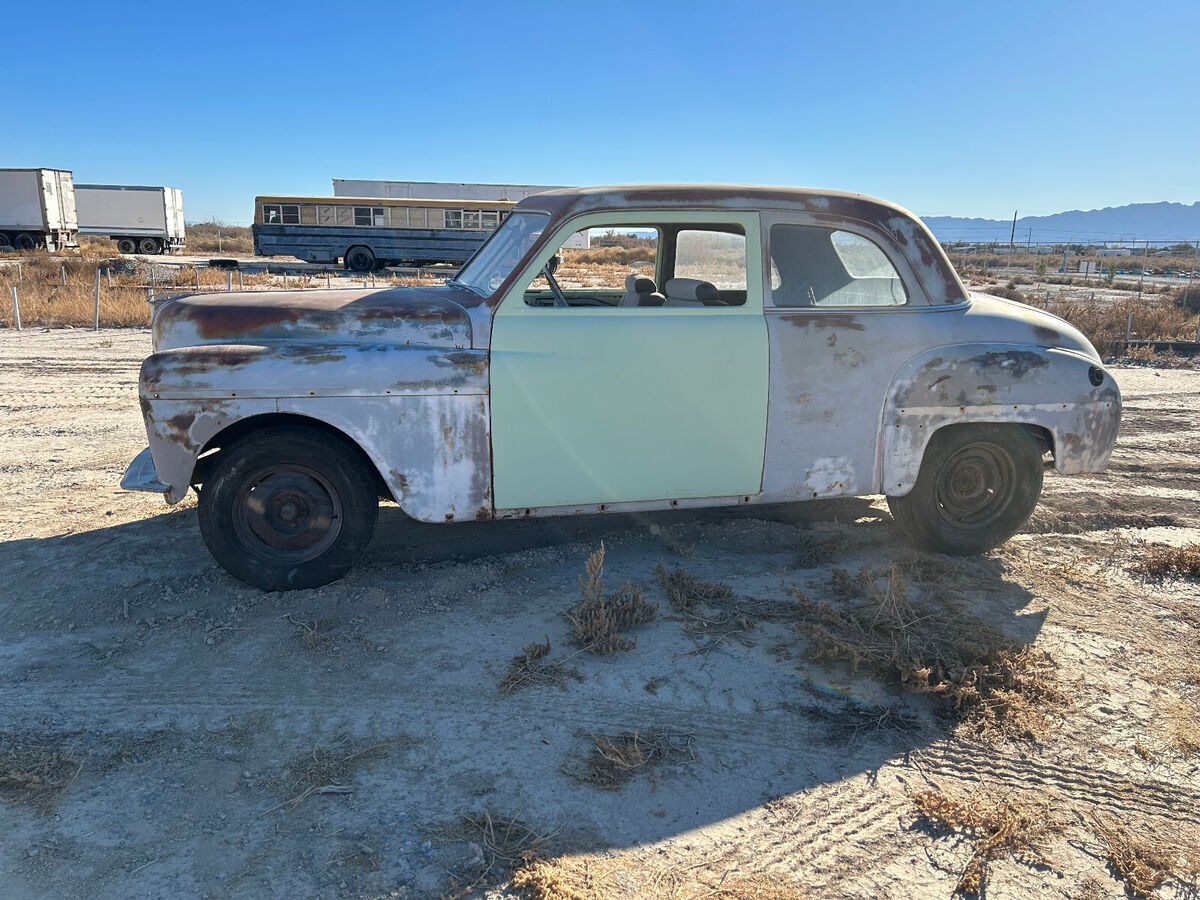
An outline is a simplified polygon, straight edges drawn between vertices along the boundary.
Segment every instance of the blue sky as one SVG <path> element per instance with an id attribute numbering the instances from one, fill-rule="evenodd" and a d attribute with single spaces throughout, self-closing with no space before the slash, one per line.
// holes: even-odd
<path id="1" fill-rule="evenodd" d="M 72 168 L 78 181 L 174 185 L 183 189 L 188 220 L 248 221 L 255 193 L 331 193 L 331 178 L 590 184 L 663 181 L 785 184 L 859 191 L 895 201 L 923 215 L 1006 217 L 1164 200 L 1200 201 L 1200 3 L 1190 2 L 1107 3 L 754 3 L 312 3 L 162 4 L 119 12 L 96 3 L 9 4 L 0 67 L 0 165 Z"/>

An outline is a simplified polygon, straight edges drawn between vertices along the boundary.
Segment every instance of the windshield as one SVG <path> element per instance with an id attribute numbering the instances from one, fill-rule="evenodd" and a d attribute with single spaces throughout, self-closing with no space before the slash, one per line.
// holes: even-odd
<path id="1" fill-rule="evenodd" d="M 488 298 L 520 262 L 545 227 L 549 219 L 548 214 L 536 212 L 515 212 L 510 214 L 482 247 L 465 265 L 455 278 L 455 283 L 460 284 Z"/>

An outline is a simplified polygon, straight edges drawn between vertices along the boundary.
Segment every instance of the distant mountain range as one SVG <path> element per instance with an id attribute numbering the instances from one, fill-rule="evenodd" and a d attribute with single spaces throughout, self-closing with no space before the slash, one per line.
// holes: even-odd
<path id="1" fill-rule="evenodd" d="M 1080 242 L 1183 241 L 1200 240 L 1200 201 L 1190 205 L 1174 202 L 1142 203 L 1084 211 L 1075 210 L 1043 216 L 1027 216 L 1016 219 L 1016 243 Z M 940 241 L 1009 242 L 1013 221 L 944 216 L 927 216 L 922 219 Z"/>

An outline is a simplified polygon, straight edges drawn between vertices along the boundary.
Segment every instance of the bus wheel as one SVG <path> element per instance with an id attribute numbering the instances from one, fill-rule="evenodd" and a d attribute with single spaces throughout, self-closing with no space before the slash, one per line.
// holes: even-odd
<path id="1" fill-rule="evenodd" d="M 119 253 L 127 255 L 136 253 L 137 249 L 137 242 L 132 238 L 125 237 L 118 240 L 116 245 Z"/>
<path id="2" fill-rule="evenodd" d="M 376 267 L 376 258 L 373 252 L 367 247 L 357 246 L 349 249 L 345 255 L 346 267 L 351 270 L 364 273 L 373 271 Z"/>

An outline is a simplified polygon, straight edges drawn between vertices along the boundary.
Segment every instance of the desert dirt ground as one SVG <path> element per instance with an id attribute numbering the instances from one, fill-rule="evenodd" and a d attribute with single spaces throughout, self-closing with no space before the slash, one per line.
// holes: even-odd
<path id="1" fill-rule="evenodd" d="M 1183 545 L 1200 540 L 1200 370 L 1115 366 L 1126 404 L 1120 440 L 1107 474 L 1067 479 L 1048 472 L 1042 502 L 1028 530 L 985 558 L 904 567 L 910 590 L 936 591 L 971 628 L 993 628 L 1050 658 L 1057 703 L 1046 706 L 1047 726 L 1026 734 L 975 729 L 936 695 L 907 691 L 870 671 L 812 658 L 812 634 L 791 589 L 810 597 L 809 618 L 846 602 L 836 574 L 911 558 L 880 498 L 756 512 L 419 527 L 385 505 L 375 545 L 347 579 L 322 589 L 268 595 L 234 581 L 212 562 L 198 534 L 193 497 L 177 508 L 117 488 L 125 465 L 146 443 L 136 399 L 136 367 L 149 350 L 148 329 L 0 331 L 0 895 L 9 898 L 509 896 L 523 849 L 562 863 L 526 891 L 548 893 L 572 860 L 583 860 L 594 896 L 752 896 L 720 892 L 750 882 L 807 897 L 950 897 L 979 844 L 972 835 L 921 816 L 914 798 L 926 791 L 969 797 L 977 809 L 1025 802 L 1049 828 L 1038 840 L 986 862 L 989 897 L 1127 897 L 1099 821 L 1185 854 L 1200 836 L 1200 748 L 1187 742 L 1200 702 L 1200 592 L 1194 579 L 1142 580 L 1129 569 L 1151 543 Z M 659 609 L 628 651 L 598 656 L 572 648 L 565 611 L 579 600 L 579 574 L 603 540 L 608 588 L 631 582 Z M 653 573 L 658 561 L 729 588 L 739 611 L 675 608 Z M 626 771 L 597 759 L 597 734 L 612 748 L 635 730 L 652 754 Z M 504 681 L 524 644 L 550 640 L 540 677 Z M 1156 887 L 1162 897 L 1196 895 L 1185 873 Z M 816 542 L 817 558 L 797 558 Z"/>

